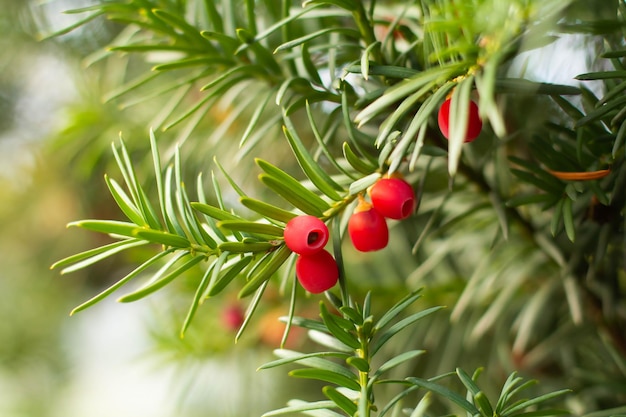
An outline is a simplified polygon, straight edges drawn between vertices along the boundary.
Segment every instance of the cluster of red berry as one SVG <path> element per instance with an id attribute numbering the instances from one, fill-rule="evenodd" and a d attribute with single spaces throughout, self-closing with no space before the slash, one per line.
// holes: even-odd
<path id="1" fill-rule="evenodd" d="M 414 190 L 405 180 L 395 177 L 379 179 L 369 190 L 370 201 L 359 195 L 359 202 L 348 222 L 348 234 L 355 249 L 363 252 L 376 251 L 387 247 L 389 236 L 387 219 L 401 220 L 407 218 L 415 211 L 417 199 Z M 337 263 L 331 254 L 324 249 L 329 239 L 329 231 L 324 222 L 317 217 L 309 215 L 303 215 L 294 218 L 287 223 L 284 232 L 284 240 L 289 249 L 299 255 L 296 261 L 296 275 L 303 288 L 312 293 L 321 293 L 333 287 L 338 282 L 339 272 Z M 472 142 L 481 132 L 482 124 L 476 103 L 470 100 L 465 142 Z M 447 98 L 438 111 L 438 125 L 444 137 L 449 138 L 449 119 L 451 98 Z"/>
<path id="2" fill-rule="evenodd" d="M 284 231 L 284 239 L 287 247 L 298 255 L 296 262 L 296 275 L 301 285 L 308 291 L 312 293 L 321 293 L 333 287 L 338 280 L 339 272 L 336 262 L 332 255 L 324 249 L 329 237 L 328 227 L 317 217 L 310 215 L 303 215 L 291 219 L 287 224 Z"/>
<path id="3" fill-rule="evenodd" d="M 386 218 L 397 219 L 404 219 L 413 213 L 416 205 L 416 196 L 410 185 L 405 181 L 399 178 L 383 178 L 376 182 L 369 192 L 371 203 L 361 197 L 359 203 L 351 217 L 348 224 L 348 230 L 351 241 L 356 249 L 363 252 L 379 250 L 385 247 L 388 243 L 389 235 Z M 296 275 L 303 288 L 312 293 L 321 293 L 331 288 L 336 284 L 339 274 L 337 263 L 331 254 L 324 249 L 329 239 L 329 232 L 327 226 L 319 218 L 309 215 L 303 215 L 294 218 L 287 223 L 284 232 L 284 239 L 287 247 L 298 255 L 296 262 Z"/>
<path id="4" fill-rule="evenodd" d="M 380 250 L 387 246 L 389 234 L 386 218 L 400 220 L 409 217 L 416 208 L 416 196 L 411 186 L 401 178 L 392 178 L 379 179 L 369 190 L 371 203 L 361 198 L 348 223 L 348 232 L 353 245 L 358 250 L 364 252 Z"/>

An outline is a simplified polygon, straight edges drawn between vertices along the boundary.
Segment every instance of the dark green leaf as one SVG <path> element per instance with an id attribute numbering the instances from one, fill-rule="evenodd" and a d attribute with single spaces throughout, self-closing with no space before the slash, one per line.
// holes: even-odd
<path id="1" fill-rule="evenodd" d="M 310 12 L 319 7 L 320 4 L 309 7 L 303 7 L 302 10 L 297 12 L 292 15 L 288 16 L 272 25 L 256 35 L 253 40 L 257 41 L 262 40 L 276 31 L 286 26 L 290 22 L 295 20 L 299 18 L 306 13 Z"/>
<path id="2" fill-rule="evenodd" d="M 329 332 L 342 343 L 354 349 L 359 349 L 361 345 L 355 335 L 345 328 L 349 326 L 353 329 L 354 325 L 347 320 L 343 319 L 331 314 L 323 303 L 320 303 L 320 310 L 322 318 Z"/>
<path id="3" fill-rule="evenodd" d="M 255 110 L 251 117 L 247 127 L 242 136 L 240 140 L 239 146 L 242 147 L 251 136 L 254 131 L 257 130 L 259 121 L 261 120 L 261 116 L 264 112 L 270 99 L 274 94 L 274 90 L 270 90 L 265 96 L 264 100 L 259 100 Z"/>
<path id="4" fill-rule="evenodd" d="M 222 16 L 220 12 L 217 8 L 216 1 L 212 0 L 202 2 L 205 6 L 206 14 L 208 22 L 210 22 L 212 29 L 216 32 L 220 33 L 224 33 L 224 24 Z"/>
<path id="5" fill-rule="evenodd" d="M 201 36 L 210 41 L 217 41 L 224 51 L 224 55 L 229 56 L 233 56 L 235 51 L 240 45 L 239 40 L 227 35 L 222 32 L 218 31 L 201 31 L 200 34 Z"/>
<path id="6" fill-rule="evenodd" d="M 324 85 L 320 77 L 319 71 L 312 59 L 309 50 L 308 45 L 305 43 L 301 45 L 301 58 L 305 69 L 309 78 L 314 83 L 318 85 Z"/>
<path id="7" fill-rule="evenodd" d="M 293 317 L 292 324 L 306 329 L 313 330 L 321 332 L 328 333 L 328 329 L 326 327 L 322 322 L 315 320 L 308 319 L 300 317 Z"/>
<path id="8" fill-rule="evenodd" d="M 293 188 L 293 186 L 289 185 L 274 177 L 266 174 L 259 175 L 259 180 L 265 185 L 283 198 L 297 208 L 303 211 L 304 213 L 318 217 L 323 217 L 325 210 L 330 207 L 321 208 L 317 198 L 319 197 L 303 187 Z M 298 192 L 304 190 L 306 191 L 304 195 Z M 311 197 L 315 195 L 315 199 Z"/>
<path id="9" fill-rule="evenodd" d="M 174 233 L 180 235 L 185 235 L 185 232 L 180 223 L 174 206 L 173 196 L 175 193 L 172 189 L 172 177 L 174 170 L 173 166 L 169 165 L 165 172 L 164 191 L 163 189 L 164 197 L 164 205 L 165 219 L 168 229 Z"/>
<path id="10" fill-rule="evenodd" d="M 354 375 L 349 378 L 342 374 L 339 374 L 331 371 L 319 369 L 297 369 L 289 372 L 289 376 L 301 378 L 315 379 L 318 380 L 335 384 L 339 386 L 354 390 L 360 390 L 360 386 Z"/>
<path id="11" fill-rule="evenodd" d="M 131 302 L 136 301 L 149 295 L 162 288 L 171 282 L 176 278 L 202 261 L 206 259 L 205 256 L 196 256 L 188 255 L 188 258 L 185 263 L 158 280 L 150 283 L 134 292 L 121 297 L 117 300 L 120 302 Z"/>
<path id="12" fill-rule="evenodd" d="M 536 380 L 528 380 L 517 386 L 512 386 L 506 396 L 502 404 L 502 411 L 507 405 L 510 408 L 525 401 L 526 400 L 520 400 L 510 405 L 507 403 L 518 394 L 524 390 L 525 390 L 532 386 L 537 384 L 539 382 Z M 519 378 L 519 381 L 522 381 L 522 378 Z"/>
<path id="13" fill-rule="evenodd" d="M 318 344 L 337 351 L 349 353 L 353 353 L 354 349 L 338 340 L 338 339 L 329 333 L 327 329 L 324 331 L 320 331 L 312 330 L 308 332 L 309 339 Z"/>
<path id="14" fill-rule="evenodd" d="M 187 238 L 169 233 L 155 230 L 145 229 L 136 229 L 134 232 L 135 236 L 153 243 L 161 244 L 167 246 L 178 248 L 190 248 L 191 244 Z"/>
<path id="15" fill-rule="evenodd" d="M 221 66 L 232 65 L 232 60 L 230 59 L 219 56 L 204 56 L 194 57 L 188 58 L 184 58 L 174 61 L 156 65 L 153 67 L 153 71 L 169 71 L 198 66 L 205 67 L 223 65 Z"/>
<path id="16" fill-rule="evenodd" d="M 301 4 L 305 7 L 312 7 L 309 5 L 333 5 L 344 9 L 350 11 L 354 11 L 358 8 L 358 4 L 356 0 L 306 0 Z"/>
<path id="17" fill-rule="evenodd" d="M 474 395 L 474 400 L 482 412 L 482 415 L 486 417 L 491 417 L 494 415 L 492 406 L 489 401 L 484 392 L 481 391 Z"/>
<path id="18" fill-rule="evenodd" d="M 156 213 L 147 197 L 146 193 L 140 185 L 138 180 L 129 154 L 123 141 L 120 136 L 120 143 L 119 152 L 116 146 L 112 143 L 112 148 L 115 159 L 122 174 L 136 206 L 140 211 L 143 217 L 151 228 L 157 230 L 161 230 L 161 225 Z"/>
<path id="19" fill-rule="evenodd" d="M 222 264 L 228 253 L 224 252 L 204 273 L 196 290 L 191 304 L 189 308 L 181 329 L 179 335 L 181 339 L 184 338 L 185 333 L 194 318 L 199 306 L 202 302 L 204 293 L 215 272 L 218 271 Z"/>
<path id="20" fill-rule="evenodd" d="M 147 222 L 143 217 L 139 210 L 117 182 L 105 175 L 105 181 L 110 191 L 110 192 L 117 204 L 129 220 L 140 226 L 146 226 Z"/>
<path id="21" fill-rule="evenodd" d="M 511 171 L 515 176 L 527 183 L 531 184 L 535 186 L 541 190 L 545 190 L 551 194 L 559 194 L 563 192 L 563 184 L 557 179 L 553 177 L 549 180 L 542 177 L 526 171 L 513 168 L 512 167 Z"/>
<path id="22" fill-rule="evenodd" d="M 495 91 L 499 93 L 526 94 L 564 95 L 578 95 L 582 93 L 579 88 L 574 86 L 554 84 L 537 82 L 524 79 L 506 78 L 495 79 Z"/>
<path id="23" fill-rule="evenodd" d="M 244 320 L 235 337 L 235 342 L 237 342 L 249 324 L 261 300 L 269 281 L 266 280 L 259 285 L 246 311 Z"/>
<path id="24" fill-rule="evenodd" d="M 554 200 L 554 196 L 551 194 L 522 194 L 511 197 L 506 203 L 507 207 L 518 207 L 524 205 L 531 204 L 546 203 Z"/>
<path id="25" fill-rule="evenodd" d="M 325 396 L 334 402 L 340 408 L 345 411 L 348 415 L 353 416 L 357 412 L 357 407 L 354 402 L 334 388 L 330 386 L 325 386 L 322 390 Z"/>
<path id="26" fill-rule="evenodd" d="M 68 227 L 74 226 L 92 231 L 114 235 L 118 235 L 131 237 L 135 237 L 135 231 L 139 227 L 133 223 L 110 220 L 82 220 L 80 221 L 72 222 L 68 224 Z"/>
<path id="27" fill-rule="evenodd" d="M 188 23 L 185 19 L 178 15 L 162 9 L 153 9 L 152 13 L 164 22 L 171 27 L 180 29 L 191 42 L 204 48 L 207 50 L 215 50 L 215 47 L 203 37 L 201 35 L 198 29 Z"/>
<path id="28" fill-rule="evenodd" d="M 449 66 L 441 67 L 435 67 L 429 70 L 419 73 L 410 79 L 406 79 L 399 83 L 387 89 L 383 95 L 365 108 L 356 116 L 355 120 L 360 126 L 371 120 L 382 112 L 388 109 L 388 107 L 422 88 L 429 83 L 438 82 L 449 79 L 452 74 L 456 74 L 462 67 L 457 64 Z"/>
<path id="29" fill-rule="evenodd" d="M 348 142 L 343 142 L 343 154 L 347 162 L 357 171 L 363 174 L 369 175 L 373 173 L 377 169 L 376 165 L 372 164 L 366 159 L 360 157 L 353 151 Z"/>
<path id="30" fill-rule="evenodd" d="M 616 86 L 612 88 L 610 88 L 602 98 L 596 103 L 596 107 L 598 107 L 610 101 L 615 98 L 619 97 L 623 92 L 626 88 L 626 81 L 623 81 Z"/>
<path id="31" fill-rule="evenodd" d="M 105 245 L 67 257 L 54 263 L 50 268 L 52 269 L 72 265 L 61 270 L 61 274 L 66 274 L 90 265 L 115 254 L 130 248 L 141 245 L 147 244 L 149 242 L 131 238 Z"/>
<path id="32" fill-rule="evenodd" d="M 388 65 L 372 65 L 370 62 L 369 67 L 369 75 L 377 75 L 389 78 L 394 78 L 401 79 L 410 78 L 416 76 L 420 72 L 414 69 L 404 67 Z M 352 65 L 347 68 L 346 71 L 352 73 L 363 73 L 362 65 Z"/>
<path id="33" fill-rule="evenodd" d="M 479 414 L 479 410 L 471 403 L 466 400 L 458 394 L 452 391 L 445 387 L 440 385 L 433 382 L 413 377 L 407 378 L 407 380 L 411 383 L 438 394 L 442 396 L 446 399 L 458 405 L 469 413 L 473 416 Z"/>
<path id="34" fill-rule="evenodd" d="M 474 396 L 482 391 L 476 384 L 474 380 L 463 370 L 457 367 L 456 373 L 460 380 L 466 388 L 471 395 Z"/>
<path id="35" fill-rule="evenodd" d="M 218 245 L 218 249 L 222 251 L 226 251 L 234 253 L 243 253 L 266 252 L 275 248 L 277 246 L 270 242 L 223 242 Z"/>
<path id="36" fill-rule="evenodd" d="M 78 21 L 55 32 L 48 34 L 40 36 L 39 40 L 43 41 L 49 39 L 67 34 L 93 20 L 101 16 L 106 13 L 104 10 L 100 10 L 85 18 Z"/>
<path id="37" fill-rule="evenodd" d="M 363 372 L 369 372 L 370 370 L 370 366 L 369 362 L 365 359 L 359 357 L 353 356 L 350 357 L 346 359 L 346 363 L 356 368 L 358 371 Z"/>
<path id="38" fill-rule="evenodd" d="M 615 50 L 611 51 L 608 51 L 601 54 L 600 56 L 604 58 L 617 58 L 626 57 L 626 50 Z"/>
<path id="39" fill-rule="evenodd" d="M 603 118 L 603 117 L 608 116 L 611 111 L 616 110 L 621 110 L 626 102 L 626 97 L 622 96 L 607 103 L 597 108 L 578 120 L 576 123 L 576 127 L 580 127 Z"/>
<path id="40" fill-rule="evenodd" d="M 278 227 L 273 225 L 248 221 L 234 220 L 222 220 L 217 223 L 217 226 L 224 229 L 246 233 L 272 236 L 277 237 L 283 237 L 283 228 Z"/>
<path id="41" fill-rule="evenodd" d="M 343 191 L 343 188 L 339 185 L 325 172 L 321 168 L 318 162 L 315 161 L 306 148 L 297 134 L 295 127 L 289 118 L 285 114 L 284 118 L 285 124 L 283 131 L 296 158 L 300 166 L 307 177 L 319 190 L 333 200 L 338 201 L 343 198 L 339 195 L 337 191 Z"/>
<path id="42" fill-rule="evenodd" d="M 146 261 L 122 278 L 117 281 L 117 282 L 95 296 L 83 303 L 73 309 L 69 314 L 72 315 L 93 305 L 102 300 L 120 288 L 134 278 L 138 276 L 149 267 L 157 263 L 163 257 L 171 253 L 172 249 L 166 251 L 160 252 L 155 255 Z"/>
<path id="43" fill-rule="evenodd" d="M 563 215 L 563 208 L 566 198 L 561 198 L 557 203 L 551 219 L 550 227 L 550 231 L 552 236 L 556 236 L 559 230 L 560 223 Z"/>
<path id="44" fill-rule="evenodd" d="M 389 136 L 398 122 L 410 111 L 418 107 L 417 103 L 421 100 L 432 90 L 436 83 L 436 80 L 431 80 L 423 85 L 422 87 L 415 92 L 411 94 L 396 107 L 391 115 L 384 120 L 380 125 L 378 134 L 375 142 L 376 146 L 380 146 L 387 140 L 391 141 L 393 139 Z"/>
<path id="45" fill-rule="evenodd" d="M 376 371 L 372 376 L 373 379 L 377 379 L 384 373 L 391 369 L 404 363 L 416 357 L 421 355 L 427 351 L 424 350 L 409 350 L 398 355 L 390 359 L 379 367 Z"/>
<path id="46" fill-rule="evenodd" d="M 576 228 L 574 224 L 573 214 L 572 209 L 573 201 L 569 198 L 565 198 L 563 206 L 563 220 L 565 228 L 566 233 L 570 241 L 574 242 L 575 240 Z"/>
<path id="47" fill-rule="evenodd" d="M 551 96 L 552 100 L 570 117 L 575 120 L 578 120 L 583 117 L 583 113 L 575 106 L 569 101 L 559 96 Z"/>
<path id="48" fill-rule="evenodd" d="M 376 323 L 373 330 L 377 331 L 383 328 L 402 313 L 404 310 L 420 298 L 422 290 L 419 289 L 407 295 L 401 300 L 388 310 Z"/>
<path id="49" fill-rule="evenodd" d="M 359 179 L 350 184 L 349 191 L 349 195 L 354 196 L 366 190 L 375 183 L 381 178 L 381 173 L 375 172 Z"/>
<path id="50" fill-rule="evenodd" d="M 255 159 L 256 164 L 269 176 L 264 178 L 271 179 L 268 183 L 274 184 L 278 183 L 279 185 L 275 190 L 284 198 L 291 202 L 289 198 L 295 201 L 305 201 L 307 206 L 315 211 L 321 211 L 322 213 L 330 207 L 329 204 L 316 194 L 310 191 L 294 178 L 279 168 L 261 159 Z M 282 190 L 282 194 L 276 190 Z M 301 209 L 302 207 L 295 206 Z"/>
<path id="51" fill-rule="evenodd" d="M 506 405 L 510 397 L 512 392 L 519 383 L 523 381 L 523 378 L 519 377 L 515 371 L 509 375 L 502 388 L 495 410 L 496 413 L 500 414 Z"/>
<path id="52" fill-rule="evenodd" d="M 622 78 L 626 78 L 626 71 L 603 71 L 588 73 L 581 74 L 573 78 L 579 80 L 598 80 L 605 79 Z"/>
<path id="53" fill-rule="evenodd" d="M 444 307 L 436 306 L 413 314 L 398 322 L 392 326 L 387 330 L 380 334 L 378 338 L 371 346 L 371 354 L 373 355 L 389 340 L 399 332 L 408 326 L 428 315 L 439 310 Z"/>
<path id="54" fill-rule="evenodd" d="M 399 404 L 401 405 L 400 401 L 406 397 L 410 394 L 418 390 L 420 387 L 413 385 L 411 385 L 389 400 L 387 404 L 382 409 L 380 412 L 380 417 L 387 416 L 388 412 L 392 410 L 392 409 L 396 409 Z M 420 405 L 427 401 L 431 394 L 427 393 L 420 402 Z M 419 413 L 417 417 L 421 416 Z M 413 417 L 412 415 L 409 417 Z"/>
<path id="55" fill-rule="evenodd" d="M 530 399 L 520 402 L 510 407 L 505 409 L 502 414 L 503 417 L 513 416 L 518 412 L 522 411 L 530 407 L 552 399 L 557 397 L 572 392 L 568 389 L 564 389 L 546 394 Z"/>
<path id="56" fill-rule="evenodd" d="M 219 221 L 244 221 L 244 219 L 231 213 L 210 205 L 198 202 L 192 202 L 191 204 L 192 208 L 210 217 Z"/>
<path id="57" fill-rule="evenodd" d="M 268 69 L 273 74 L 282 74 L 281 68 L 274 57 L 271 51 L 253 39 L 252 34 L 241 28 L 236 29 L 237 37 L 245 43 L 245 48 L 239 47 L 235 54 L 240 54 L 244 49 L 251 50 L 254 54 L 256 58 L 256 62 L 260 68 Z"/>
<path id="58" fill-rule="evenodd" d="M 242 258 L 233 265 L 225 270 L 220 271 L 220 275 L 218 275 L 217 279 L 208 289 L 207 296 L 211 297 L 219 294 L 222 290 L 226 288 L 230 282 L 234 279 L 242 272 L 244 268 L 248 266 L 252 260 L 252 257 L 248 256 Z"/>
<path id="59" fill-rule="evenodd" d="M 275 351 L 275 355 L 282 357 L 282 359 L 276 360 L 262 366 L 260 369 L 266 369 L 290 363 L 297 363 L 304 366 L 340 375 L 348 379 L 355 379 L 355 374 L 343 366 L 330 360 L 324 359 L 324 357 L 346 358 L 348 354 L 337 352 L 318 352 L 310 354 L 304 354 L 289 350 L 279 349 Z"/>
<path id="60" fill-rule="evenodd" d="M 257 213 L 269 219 L 276 220 L 285 223 L 297 216 L 296 214 L 277 207 L 262 201 L 248 197 L 241 197 L 240 201 L 244 206 Z"/>
<path id="61" fill-rule="evenodd" d="M 308 42 L 314 39 L 331 33 L 342 34 L 355 39 L 358 39 L 360 35 L 358 31 L 354 29 L 346 27 L 330 27 L 302 36 L 296 39 L 291 40 L 280 45 L 274 50 L 274 54 L 283 51 L 288 50 Z"/>
<path id="62" fill-rule="evenodd" d="M 340 312 L 352 322 L 357 325 L 362 325 L 363 323 L 363 318 L 359 312 L 353 308 L 348 306 L 343 306 L 339 308 Z"/>
<path id="63" fill-rule="evenodd" d="M 266 263 L 262 269 L 254 274 L 241 290 L 239 293 L 239 298 L 243 298 L 251 294 L 262 284 L 270 279 L 272 275 L 276 272 L 292 253 L 286 245 L 283 245 L 271 254 L 271 259 Z"/>

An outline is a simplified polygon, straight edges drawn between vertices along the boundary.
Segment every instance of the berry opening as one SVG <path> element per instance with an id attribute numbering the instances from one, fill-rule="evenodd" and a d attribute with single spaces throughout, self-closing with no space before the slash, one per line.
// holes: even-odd
<path id="1" fill-rule="evenodd" d="M 316 231 L 312 231 L 314 232 L 310 232 L 307 238 L 307 243 L 311 245 L 312 244 L 313 244 L 317 241 L 319 237 L 319 233 Z"/>
<path id="2" fill-rule="evenodd" d="M 323 249 L 328 241 L 329 237 L 329 232 L 327 227 L 322 220 L 314 216 L 306 215 L 293 218 L 287 224 L 284 231 L 284 238 L 286 244 L 290 250 L 301 255 L 310 255 Z"/>
<path id="3" fill-rule="evenodd" d="M 402 220 L 412 215 L 416 205 L 416 195 L 410 184 L 400 178 L 382 178 L 370 189 L 370 195 L 373 207 L 381 214 L 385 217 L 398 220 Z"/>
<path id="4" fill-rule="evenodd" d="M 402 204 L 401 209 L 402 217 L 405 218 L 410 216 L 411 215 L 414 208 L 414 200 L 412 199 L 406 199 Z"/>

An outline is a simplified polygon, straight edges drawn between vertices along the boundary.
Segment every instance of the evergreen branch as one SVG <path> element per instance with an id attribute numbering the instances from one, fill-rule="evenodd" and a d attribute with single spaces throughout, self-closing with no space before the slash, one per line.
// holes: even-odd
<path id="1" fill-rule="evenodd" d="M 321 321 L 313 321 L 294 317 L 292 324 L 321 331 L 330 338 L 325 343 L 330 346 L 337 345 L 343 347 L 338 351 L 318 352 L 307 354 L 285 350 L 276 350 L 275 354 L 282 358 L 263 365 L 260 369 L 267 369 L 294 363 L 314 369 L 297 369 L 291 372 L 290 376 L 311 378 L 331 383 L 340 387 L 327 386 L 322 389 L 323 393 L 331 402 L 325 402 L 323 409 L 329 410 L 338 407 L 349 415 L 369 416 L 377 407 L 374 401 L 373 388 L 381 375 L 398 366 L 421 355 L 423 351 L 417 350 L 404 353 L 388 360 L 376 369 L 372 367 L 372 361 L 378 349 L 386 340 L 393 337 L 400 331 L 416 321 L 420 317 L 427 315 L 432 309 L 410 315 L 398 321 L 384 334 L 377 337 L 376 333 L 403 313 L 419 297 L 416 293 L 398 302 L 376 325 L 370 313 L 368 296 L 361 308 L 355 308 L 344 306 L 340 308 L 342 315 L 331 314 L 323 302 L 319 303 Z M 289 407 L 265 414 L 274 415 L 285 413 L 293 409 Z M 329 360 L 331 358 L 343 359 L 348 366 Z M 356 396 L 347 396 L 344 392 L 352 392 Z M 381 341 L 375 342 L 379 337 Z"/>

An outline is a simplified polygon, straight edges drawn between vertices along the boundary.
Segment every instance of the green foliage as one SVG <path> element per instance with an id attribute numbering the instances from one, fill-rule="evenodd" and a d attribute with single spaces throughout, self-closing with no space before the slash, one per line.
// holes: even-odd
<path id="1" fill-rule="evenodd" d="M 490 417 L 494 415 L 511 416 L 546 416 L 568 414 L 565 410 L 551 409 L 536 410 L 537 405 L 569 392 L 569 390 L 560 390 L 530 399 L 516 399 L 517 395 L 537 381 L 525 381 L 513 372 L 506 381 L 496 403 L 492 405 L 476 381 L 480 373 L 478 369 L 472 378 L 463 370 L 457 369 L 455 374 L 446 374 L 426 379 L 407 377 L 401 380 L 384 378 L 388 372 L 424 354 L 425 350 L 409 350 L 389 359 L 376 368 L 373 363 L 380 348 L 407 327 L 437 311 L 441 307 L 433 307 L 407 315 L 406 311 L 421 295 L 419 290 L 409 295 L 393 306 L 378 321 L 371 315 L 370 296 L 366 296 L 363 306 L 340 306 L 337 314 L 330 312 L 324 303 L 320 303 L 320 321 L 305 320 L 297 317 L 292 318 L 295 324 L 309 330 L 310 336 L 326 347 L 335 350 L 310 353 L 304 353 L 281 349 L 274 351 L 281 358 L 263 365 L 260 369 L 265 369 L 292 364 L 307 367 L 294 369 L 288 375 L 298 378 L 310 378 L 333 384 L 322 388 L 323 393 L 330 401 L 307 402 L 293 399 L 289 406 L 262 414 L 268 416 L 301 413 L 323 416 L 327 415 L 370 416 L 373 412 L 380 411 L 377 415 L 383 416 L 399 408 L 409 395 L 422 388 L 437 394 L 474 416 Z M 374 389 L 390 389 L 390 386 L 398 386 L 401 390 L 384 407 L 376 404 Z M 467 391 L 466 398 L 437 382 L 452 375 L 457 376 Z M 418 407 L 404 411 L 413 415 L 417 412 L 422 415 L 428 406 L 427 396 L 419 400 Z"/>
<path id="2" fill-rule="evenodd" d="M 127 71 L 107 99 L 128 108 L 150 99 L 163 104 L 150 135 L 151 156 L 132 152 L 127 140 L 113 146 L 113 156 L 124 182 L 107 175 L 104 182 L 125 220 L 93 219 L 71 222 L 72 226 L 108 235 L 113 241 L 54 263 L 63 273 L 74 272 L 125 251 L 149 248 L 149 254 L 130 272 L 73 311 L 83 310 L 139 278 L 145 282 L 119 299 L 124 302 L 136 301 L 181 281 L 191 283 L 190 302 L 180 334 L 187 332 L 204 302 L 231 290 L 250 303 L 236 340 L 251 323 L 269 287 L 291 295 L 287 329 L 299 325 L 332 351 L 307 353 L 279 350 L 281 359 L 264 367 L 295 363 L 308 367 L 293 371 L 292 376 L 334 384 L 322 389 L 327 400 L 314 402 L 293 401 L 288 407 L 265 415 L 301 412 L 321 416 L 347 415 L 364 417 L 376 411 L 373 388 L 392 384 L 402 390 L 379 414 L 402 412 L 400 401 L 424 388 L 472 415 L 532 416 L 561 414 L 559 410 L 536 411 L 533 407 L 566 391 L 511 402 L 517 393 L 531 386 L 512 372 L 495 403 L 464 370 L 454 373 L 467 391 L 465 397 L 438 382 L 451 374 L 429 378 L 381 379 L 387 371 L 404 366 L 423 352 L 412 347 L 374 364 L 403 329 L 437 310 L 438 306 L 400 317 L 419 296 L 415 291 L 425 280 L 434 286 L 433 296 L 455 304 L 450 319 L 469 324 L 468 337 L 458 331 L 457 346 L 492 332 L 501 336 L 495 350 L 510 353 L 511 361 L 525 360 L 535 347 L 553 365 L 572 373 L 570 364 L 550 349 L 553 333 L 575 335 L 569 326 L 590 323 L 604 336 L 599 355 L 584 366 L 607 357 L 619 365 L 611 378 L 624 377 L 624 245 L 626 111 L 624 105 L 623 3 L 614 8 L 617 23 L 601 34 L 606 47 L 603 70 L 579 75 L 578 80 L 602 82 L 603 96 L 598 98 L 589 88 L 512 78 L 508 70 L 520 54 L 550 44 L 562 31 L 598 34 L 599 22 L 570 18 L 575 1 L 438 0 L 414 2 L 307 1 L 297 7 L 288 2 L 108 1 L 68 13 L 87 16 L 58 35 L 103 16 L 124 28 L 92 65 L 123 55 L 144 64 Z M 383 175 L 401 173 L 416 189 L 421 202 L 416 215 L 391 231 L 405 237 L 383 263 L 363 262 L 345 244 L 346 226 L 356 199 Z M 332 249 L 340 271 L 339 294 L 327 293 L 338 313 L 321 304 L 321 322 L 295 316 L 296 301 L 303 299 L 293 272 L 294 256 L 283 242 L 283 229 L 290 218 L 303 213 L 321 218 L 332 229 Z M 410 294 L 375 321 L 370 307 L 371 286 Z M 221 175 L 212 175 L 207 195 L 205 178 L 196 172 L 195 196 L 185 186 L 189 158 L 205 167 L 209 150 Z M 476 143 L 464 144 L 469 99 L 477 101 L 485 126 Z M 446 141 L 436 128 L 436 110 L 451 96 L 450 140 Z M 429 393 L 406 413 L 413 416 L 424 415 L 432 399 Z M 249 171 L 259 176 L 251 188 L 242 180 Z M 438 364 L 450 357 L 438 349 Z M 178 144 L 166 146 L 174 131 Z M 152 175 L 146 175 L 145 159 L 151 163 Z M 385 283 L 373 280 L 378 276 L 389 278 Z M 404 264 L 412 270 L 398 275 Z M 226 108 L 223 120 L 215 113 Z M 245 159 L 253 153 L 256 165 Z M 362 296 L 361 307 L 352 302 Z"/>

